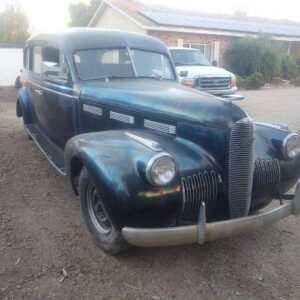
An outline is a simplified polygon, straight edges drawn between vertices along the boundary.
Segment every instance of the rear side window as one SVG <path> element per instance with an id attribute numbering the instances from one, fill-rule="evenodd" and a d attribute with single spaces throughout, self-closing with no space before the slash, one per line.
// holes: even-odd
<path id="1" fill-rule="evenodd" d="M 68 82 L 69 74 L 68 68 L 63 54 L 59 49 L 51 47 L 45 47 L 43 50 L 42 71 L 43 75 L 45 79 L 53 82 L 61 84 L 65 84 Z"/>
<path id="2" fill-rule="evenodd" d="M 34 46 L 32 49 L 32 63 L 31 70 L 36 73 L 41 74 L 42 66 L 42 47 L 40 46 Z"/>
<path id="3" fill-rule="evenodd" d="M 29 69 L 30 67 L 30 48 L 26 48 L 24 52 L 24 67 L 25 69 Z"/>

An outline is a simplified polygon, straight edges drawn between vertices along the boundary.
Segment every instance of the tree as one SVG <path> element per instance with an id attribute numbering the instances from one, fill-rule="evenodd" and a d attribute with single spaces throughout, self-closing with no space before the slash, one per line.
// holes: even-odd
<path id="1" fill-rule="evenodd" d="M 0 43 L 10 44 L 14 44 L 17 46 L 22 47 L 27 39 L 28 39 L 29 35 L 28 31 L 29 25 L 26 15 L 20 10 L 19 6 L 14 6 L 6 6 L 5 10 L 0 14 Z"/>
<path id="2" fill-rule="evenodd" d="M 102 0 L 91 0 L 89 5 L 83 4 L 85 3 L 71 4 L 69 6 L 69 11 L 71 19 L 71 20 L 69 24 L 70 27 L 83 27 L 87 26 L 100 4 Z"/>

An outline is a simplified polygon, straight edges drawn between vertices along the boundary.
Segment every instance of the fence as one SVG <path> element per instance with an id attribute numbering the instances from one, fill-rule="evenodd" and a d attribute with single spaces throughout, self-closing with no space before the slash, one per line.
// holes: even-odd
<path id="1" fill-rule="evenodd" d="M 0 48 L 0 86 L 5 86 L 14 85 L 15 80 L 16 78 L 20 73 L 20 69 L 22 69 L 23 61 L 23 51 L 22 49 L 4 48 Z"/>

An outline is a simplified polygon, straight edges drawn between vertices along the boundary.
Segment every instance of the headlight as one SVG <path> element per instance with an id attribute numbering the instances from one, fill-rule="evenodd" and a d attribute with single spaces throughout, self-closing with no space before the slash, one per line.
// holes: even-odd
<path id="1" fill-rule="evenodd" d="M 169 183 L 173 180 L 176 174 L 176 164 L 174 160 L 169 154 L 165 153 L 159 153 L 151 158 L 147 166 L 146 172 L 146 176 L 149 182 L 154 185 L 159 186 L 167 185 Z"/>
<path id="2" fill-rule="evenodd" d="M 183 78 L 181 82 L 181 84 L 186 86 L 192 88 L 195 86 L 195 79 L 193 78 Z"/>
<path id="3" fill-rule="evenodd" d="M 231 86 L 232 88 L 237 87 L 237 80 L 235 75 L 233 75 L 231 79 Z"/>
<path id="4" fill-rule="evenodd" d="M 290 159 L 295 158 L 299 153 L 300 155 L 300 137 L 299 135 L 295 133 L 290 133 L 292 134 L 287 135 L 284 140 L 282 144 L 282 152 L 283 156 L 287 159 Z"/>

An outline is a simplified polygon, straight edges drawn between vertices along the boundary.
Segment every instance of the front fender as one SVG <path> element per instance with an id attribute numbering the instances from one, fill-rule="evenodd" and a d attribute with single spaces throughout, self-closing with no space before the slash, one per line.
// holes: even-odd
<path id="1" fill-rule="evenodd" d="M 278 160 L 280 167 L 280 174 L 281 178 L 280 185 L 280 191 L 283 193 L 287 192 L 297 181 L 300 175 L 300 155 L 293 159 L 285 159 L 281 151 L 281 147 L 284 139 L 290 132 L 289 130 L 281 129 L 276 129 L 275 126 L 265 124 L 267 125 L 256 124 L 255 129 L 255 160 Z"/>
<path id="2" fill-rule="evenodd" d="M 131 138 L 123 131 L 106 131 L 101 132 L 82 134 L 74 137 L 66 144 L 65 155 L 66 171 L 70 182 L 72 183 L 72 161 L 79 159 L 89 172 L 93 178 L 104 203 L 106 209 L 113 223 L 120 229 L 129 223 L 136 222 L 146 214 L 152 211 L 159 212 L 164 212 L 167 214 L 177 214 L 181 208 L 182 204 L 181 177 L 192 174 L 200 170 L 212 169 L 217 171 L 218 167 L 212 157 L 196 144 L 171 136 L 163 134 L 144 131 L 130 131 L 130 133 L 158 142 L 162 151 L 170 154 L 176 160 L 178 172 L 175 180 L 168 185 L 163 187 L 156 187 L 151 185 L 146 178 L 146 166 L 150 159 L 158 152 Z"/>
<path id="3" fill-rule="evenodd" d="M 33 120 L 32 115 L 32 104 L 28 95 L 26 86 L 18 90 L 18 97 L 16 107 L 16 113 L 17 117 L 23 117 L 24 121 L 25 124 L 32 123 Z"/>

